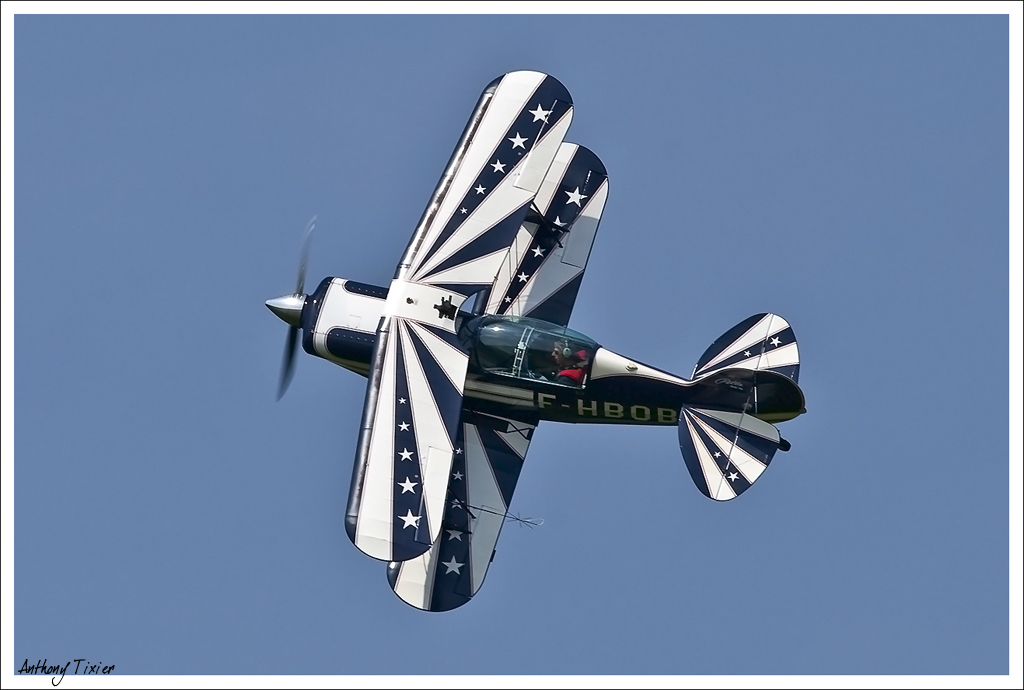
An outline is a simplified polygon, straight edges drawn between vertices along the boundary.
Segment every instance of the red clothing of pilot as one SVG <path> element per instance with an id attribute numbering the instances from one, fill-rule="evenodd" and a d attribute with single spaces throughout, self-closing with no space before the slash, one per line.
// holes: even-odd
<path id="1" fill-rule="evenodd" d="M 574 368 L 572 369 L 566 369 L 559 372 L 556 381 L 560 383 L 571 383 L 572 385 L 581 386 L 583 381 L 584 373 L 583 369 Z M 569 381 L 562 381 L 563 377 L 571 380 Z"/>
<path id="2" fill-rule="evenodd" d="M 569 385 L 582 386 L 585 374 L 584 368 L 581 368 L 588 357 L 585 350 L 580 350 L 567 357 L 564 358 L 564 364 L 558 362 L 566 367 L 558 372 L 556 378 L 556 382 Z"/>

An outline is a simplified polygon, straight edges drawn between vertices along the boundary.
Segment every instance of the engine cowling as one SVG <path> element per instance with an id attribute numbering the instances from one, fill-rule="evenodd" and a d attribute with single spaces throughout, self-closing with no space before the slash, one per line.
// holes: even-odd
<path id="1" fill-rule="evenodd" d="M 376 341 L 376 335 L 389 289 L 336 277 L 326 277 L 319 285 L 316 290 L 306 297 L 301 320 L 303 349 L 309 354 L 323 358 L 364 376 L 368 374 L 370 361 Z"/>

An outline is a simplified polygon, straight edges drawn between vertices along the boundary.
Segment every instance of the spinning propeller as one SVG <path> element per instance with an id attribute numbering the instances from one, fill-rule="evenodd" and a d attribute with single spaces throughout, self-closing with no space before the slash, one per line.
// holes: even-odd
<path id="1" fill-rule="evenodd" d="M 296 288 L 294 293 L 269 300 L 265 304 L 271 311 L 289 325 L 282 365 L 277 400 L 281 400 L 289 385 L 294 373 L 294 364 L 301 322 L 301 316 L 306 296 L 304 287 L 310 242 L 316 220 L 315 215 L 309 222 L 304 232 L 302 243 Z"/>

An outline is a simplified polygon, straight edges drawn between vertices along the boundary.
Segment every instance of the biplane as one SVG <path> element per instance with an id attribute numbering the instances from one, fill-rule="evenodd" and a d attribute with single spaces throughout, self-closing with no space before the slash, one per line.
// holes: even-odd
<path id="1" fill-rule="evenodd" d="M 365 555 L 387 562 L 387 580 L 400 599 L 421 610 L 448 611 L 468 602 L 481 589 L 537 426 L 543 421 L 589 424 L 675 425 L 685 465 L 699 491 L 714 501 L 728 501 L 745 492 L 765 472 L 777 450 L 790 449 L 774 425 L 806 412 L 798 377 L 798 348 L 791 326 L 780 316 L 764 312 L 747 318 L 715 341 L 698 361 L 690 379 L 675 375 L 604 348 L 591 338 L 568 327 L 608 195 L 609 183 L 604 165 L 590 149 L 564 141 L 574 112 L 570 94 L 556 78 L 533 71 L 516 71 L 497 78 L 484 89 L 387 288 L 329 276 L 311 293 L 304 293 L 305 267 L 312 222 L 306 230 L 296 292 L 266 303 L 289 327 L 278 397 L 290 382 L 299 337 L 304 351 L 368 378 L 345 520 L 347 536 Z"/>

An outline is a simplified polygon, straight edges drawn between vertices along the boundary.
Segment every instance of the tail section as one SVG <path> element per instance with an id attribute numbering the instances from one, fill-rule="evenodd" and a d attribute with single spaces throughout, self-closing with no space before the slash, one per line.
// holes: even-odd
<path id="1" fill-rule="evenodd" d="M 769 312 L 749 317 L 718 338 L 701 357 L 695 367 L 689 393 L 679 413 L 679 442 L 686 466 L 697 488 L 706 496 L 717 501 L 731 500 L 745 491 L 762 475 L 778 450 L 789 451 L 790 445 L 770 422 L 787 421 L 805 412 L 803 393 L 797 384 L 799 373 L 799 353 L 793 330 L 785 319 Z"/>
<path id="2" fill-rule="evenodd" d="M 692 378 L 696 379 L 725 368 L 739 368 L 775 372 L 797 382 L 799 373 L 799 356 L 797 343 L 792 329 L 786 320 L 776 314 L 764 313 L 749 317 L 725 333 L 711 345 L 697 362 Z"/>
<path id="3" fill-rule="evenodd" d="M 727 412 L 683 406 L 679 416 L 679 433 L 680 447 L 688 470 L 698 489 L 706 496 L 717 501 L 731 500 L 748 489 L 768 467 L 776 451 L 785 443 L 774 426 L 742 412 Z"/>

